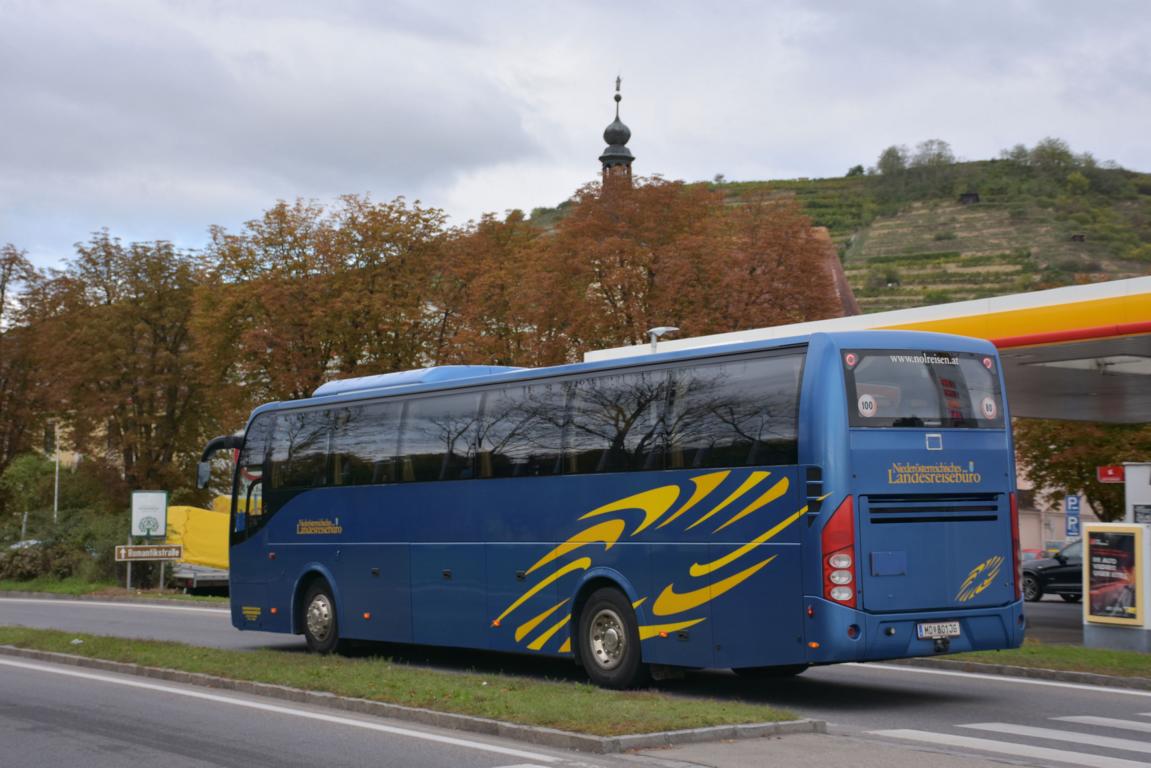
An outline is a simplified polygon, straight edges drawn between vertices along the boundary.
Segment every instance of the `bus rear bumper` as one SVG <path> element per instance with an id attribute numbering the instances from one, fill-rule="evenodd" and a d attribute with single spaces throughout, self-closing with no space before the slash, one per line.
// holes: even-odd
<path id="1" fill-rule="evenodd" d="M 1021 646 L 1024 634 L 1022 600 L 1005 606 L 942 611 L 872 614 L 859 611 L 816 598 L 805 601 L 811 610 L 807 620 L 807 640 L 808 662 L 814 664 L 934 656 L 971 651 L 1009 649 Z M 920 637 L 920 625 L 937 635 Z M 953 634 L 954 627 L 939 626 L 958 622 L 958 635 Z"/>

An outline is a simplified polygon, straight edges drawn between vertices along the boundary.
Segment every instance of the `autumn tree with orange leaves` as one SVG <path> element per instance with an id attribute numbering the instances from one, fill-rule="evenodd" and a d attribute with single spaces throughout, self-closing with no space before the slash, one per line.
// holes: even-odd
<path id="1" fill-rule="evenodd" d="M 199 289 L 195 324 L 204 367 L 212 369 L 219 398 L 244 410 L 263 400 L 304 398 L 327 379 L 424 366 L 435 337 L 434 315 L 429 309 L 435 282 L 435 267 L 443 234 L 443 213 L 399 200 L 380 204 L 358 196 L 344 196 L 331 211 L 315 203 L 282 201 L 234 234 L 215 227 L 208 256 L 212 266 Z"/>
<path id="2" fill-rule="evenodd" d="M 348 195 L 327 206 L 305 201 L 280 202 L 236 231 L 214 228 L 205 252 L 184 252 L 163 241 L 125 244 L 105 231 L 77 246 L 77 256 L 60 271 L 36 272 L 13 245 L 0 252 L 0 414 L 0 464 L 31 445 L 43 424 L 61 421 L 74 448 L 117 466 L 122 487 L 179 487 L 205 438 L 241 427 L 251 409 L 262 402 L 306 397 L 327 380 L 442 364 L 497 364 L 538 366 L 574 361 L 591 349 L 645 342 L 648 327 L 673 324 L 692 336 L 837 315 L 825 249 L 792 199 L 767 195 L 730 204 L 711 187 L 653 179 L 582 187 L 553 228 L 540 227 L 516 211 L 449 229 L 442 211 L 398 198 L 387 203 Z"/>
<path id="3" fill-rule="evenodd" d="M 728 206 L 719 192 L 700 186 L 654 179 L 638 180 L 636 184 L 587 185 L 577 193 L 574 204 L 552 233 L 540 236 L 508 256 L 521 263 L 511 268 L 523 278 L 515 296 L 521 307 L 512 313 L 536 336 L 531 363 L 553 363 L 574 360 L 590 349 L 645 342 L 647 329 L 660 325 L 677 325 L 685 337 L 838 315 L 825 244 L 813 236 L 809 220 L 790 198 L 759 196 Z"/>
<path id="4" fill-rule="evenodd" d="M 194 354 L 190 326 L 194 286 L 199 272 L 198 258 L 163 241 L 126 244 L 102 230 L 77 248 L 77 256 L 62 269 L 32 278 L 22 300 L 27 332 L 35 338 L 36 386 L 41 396 L 40 415 L 65 422 L 73 448 L 117 465 L 128 488 L 183 486 L 186 474 L 178 467 L 202 438 L 210 418 L 204 380 Z"/>

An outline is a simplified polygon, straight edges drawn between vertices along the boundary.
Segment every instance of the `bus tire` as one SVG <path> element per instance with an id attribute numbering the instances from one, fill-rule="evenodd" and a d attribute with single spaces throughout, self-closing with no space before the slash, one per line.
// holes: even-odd
<path id="1" fill-rule="evenodd" d="M 623 689 L 641 686 L 650 680 L 650 670 L 643 662 L 637 621 L 632 606 L 619 590 L 612 588 L 601 588 L 591 594 L 580 613 L 578 632 L 580 660 L 591 681 L 602 688 Z"/>
<path id="2" fill-rule="evenodd" d="M 322 579 L 317 579 L 310 584 L 305 592 L 302 605 L 303 633 L 309 651 L 324 655 L 339 651 L 341 645 L 338 630 L 338 623 L 335 603 L 328 583 Z"/>
<path id="3" fill-rule="evenodd" d="M 810 665 L 806 664 L 795 664 L 789 665 L 733 668 L 733 672 L 738 676 L 745 679 L 759 680 L 772 679 L 779 679 L 798 676 L 808 669 Z"/>

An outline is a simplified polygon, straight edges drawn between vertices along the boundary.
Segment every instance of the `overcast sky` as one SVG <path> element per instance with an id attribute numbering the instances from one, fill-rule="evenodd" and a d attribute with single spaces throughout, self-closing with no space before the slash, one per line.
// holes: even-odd
<path id="1" fill-rule="evenodd" d="M 1052 136 L 1129 168 L 1151 171 L 1151 1 L 973 0 L 689 2 L 401 2 L 397 0 L 327 1 L 0 0 L 0 240 L 25 249 L 40 266 L 56 264 L 101 226 L 126 240 L 167 239 L 190 249 L 206 244 L 209 224 L 236 228 L 281 199 L 308 198 L 325 202 L 342 193 L 367 193 L 382 201 L 401 195 L 446 210 L 460 224 L 483 213 L 556 205 L 598 174 L 603 129 L 612 119 L 614 78 L 623 75 L 622 119 L 631 127 L 636 173 L 699 181 L 722 173 L 730 180 L 839 176 L 855 163 L 873 164 L 883 147 L 941 137 L 964 159 L 992 158 L 1003 148 Z"/>

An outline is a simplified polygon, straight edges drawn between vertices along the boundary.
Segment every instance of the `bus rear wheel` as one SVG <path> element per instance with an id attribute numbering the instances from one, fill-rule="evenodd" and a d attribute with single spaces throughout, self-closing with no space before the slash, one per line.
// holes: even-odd
<path id="1" fill-rule="evenodd" d="M 338 632 L 338 624 L 335 605 L 329 585 L 324 580 L 317 580 L 312 583 L 305 592 L 303 603 L 303 633 L 309 651 L 320 654 L 328 654 L 338 651 L 341 645 Z"/>
<path id="2" fill-rule="evenodd" d="M 650 671 L 642 661 L 638 626 L 632 606 L 621 592 L 612 588 L 603 588 L 592 593 L 580 614 L 578 632 L 580 660 L 591 681 L 602 687 L 617 689 L 633 688 L 644 684 L 650 679 Z"/>

